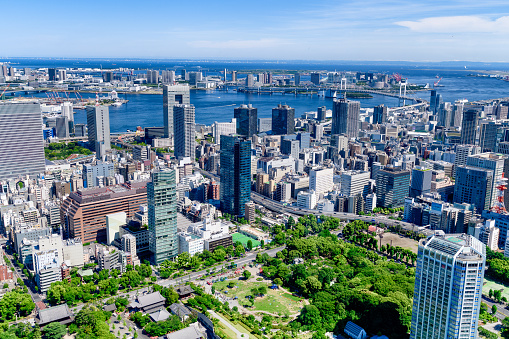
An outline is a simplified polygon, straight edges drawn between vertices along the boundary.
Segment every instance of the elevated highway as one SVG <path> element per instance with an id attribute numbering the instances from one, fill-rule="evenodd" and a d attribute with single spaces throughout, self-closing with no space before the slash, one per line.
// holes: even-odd
<path id="1" fill-rule="evenodd" d="M 251 198 L 254 202 L 263 206 L 270 210 L 280 213 L 287 213 L 302 216 L 312 214 L 316 216 L 324 215 L 334 217 L 344 221 L 359 220 L 369 222 L 382 223 L 389 226 L 399 226 L 403 229 L 410 231 L 418 232 L 427 235 L 425 236 L 432 235 L 434 231 L 413 224 L 397 220 L 390 219 L 384 216 L 362 216 L 351 213 L 339 212 L 320 212 L 317 210 L 303 209 L 292 206 L 286 206 L 282 203 L 268 198 L 255 192 L 251 192 Z"/>

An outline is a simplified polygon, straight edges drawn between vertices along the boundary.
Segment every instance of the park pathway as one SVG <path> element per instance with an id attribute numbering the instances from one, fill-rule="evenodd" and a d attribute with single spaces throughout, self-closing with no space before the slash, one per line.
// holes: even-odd
<path id="1" fill-rule="evenodd" d="M 242 333 L 233 326 L 227 321 L 215 312 L 212 310 L 208 310 L 208 311 L 211 315 L 217 319 L 230 329 L 237 335 L 237 339 L 248 339 L 249 337 L 250 336 L 246 333 Z"/>

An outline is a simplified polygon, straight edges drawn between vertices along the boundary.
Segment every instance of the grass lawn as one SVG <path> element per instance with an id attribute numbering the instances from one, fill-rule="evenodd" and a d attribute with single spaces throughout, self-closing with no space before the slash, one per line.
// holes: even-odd
<path id="1" fill-rule="evenodd" d="M 284 297 L 294 301 L 298 302 L 302 300 L 302 298 L 297 297 L 289 293 L 284 293 L 283 296 Z"/>
<path id="2" fill-rule="evenodd" d="M 252 329 L 247 328 L 245 325 L 240 322 L 237 323 L 235 322 L 230 321 L 227 317 L 221 314 L 218 315 L 225 321 L 235 328 L 241 333 L 249 334 L 252 330 Z M 247 335 L 246 336 L 247 338 Z"/>
<path id="3" fill-rule="evenodd" d="M 506 297 L 509 301 L 509 287 L 502 284 L 496 282 L 488 278 L 484 278 L 484 282 L 482 290 L 484 295 L 488 296 L 489 295 L 489 291 L 490 289 L 495 290 L 502 290 L 502 297 Z"/>
<path id="4" fill-rule="evenodd" d="M 237 336 L 233 331 L 223 324 L 224 323 L 219 322 L 219 326 L 221 331 L 227 336 L 232 339 L 236 339 L 237 337 Z"/>
<path id="5" fill-rule="evenodd" d="M 257 297 L 254 302 L 253 311 L 264 311 L 281 315 L 298 313 L 303 306 L 302 299 L 295 297 L 288 293 L 278 290 L 273 290 L 269 289 L 266 295 L 262 297 Z M 254 281 L 232 280 L 226 280 L 226 281 L 214 283 L 215 291 L 228 291 L 228 294 L 223 294 L 231 298 L 238 297 L 239 304 L 250 308 L 251 302 L 245 297 L 251 294 L 251 289 L 266 285 L 268 287 L 268 283 Z M 237 285 L 233 288 L 228 288 L 227 284 L 232 281 Z"/>
<path id="6" fill-rule="evenodd" d="M 249 237 L 243 234 L 239 233 L 233 233 L 232 235 L 232 239 L 233 243 L 237 242 L 237 241 L 241 242 L 244 247 L 246 247 L 249 240 L 251 240 L 253 247 L 257 247 L 260 246 L 261 243 L 259 241 Z"/>

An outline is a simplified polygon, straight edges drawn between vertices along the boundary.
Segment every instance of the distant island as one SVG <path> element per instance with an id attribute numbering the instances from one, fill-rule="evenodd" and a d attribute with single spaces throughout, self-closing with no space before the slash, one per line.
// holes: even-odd
<path id="1" fill-rule="evenodd" d="M 373 98 L 373 96 L 367 93 L 349 92 L 347 92 L 346 95 L 347 98 Z"/>

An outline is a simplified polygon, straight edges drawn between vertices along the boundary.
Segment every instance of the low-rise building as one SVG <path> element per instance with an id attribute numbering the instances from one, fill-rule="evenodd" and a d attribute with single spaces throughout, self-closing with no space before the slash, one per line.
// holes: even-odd
<path id="1" fill-rule="evenodd" d="M 240 233 L 259 241 L 263 240 L 267 243 L 269 239 L 269 235 L 266 233 L 262 231 L 247 225 L 242 225 L 244 226 L 240 226 L 238 230 L 239 232 Z"/>
<path id="2" fill-rule="evenodd" d="M 350 321 L 348 321 L 345 327 L 345 328 L 344 332 L 349 336 L 354 339 L 366 339 L 367 337 L 366 331 L 361 327 Z"/>
<path id="3" fill-rule="evenodd" d="M 52 307 L 39 310 L 37 315 L 35 318 L 35 323 L 42 327 L 53 322 L 58 322 L 64 325 L 71 324 L 74 320 L 74 315 L 66 303 L 60 305 Z"/>
<path id="4" fill-rule="evenodd" d="M 179 254 L 184 252 L 188 252 L 192 256 L 198 253 L 203 252 L 204 248 L 204 240 L 200 237 L 194 234 L 186 232 L 178 232 L 179 246 Z"/>
<path id="5" fill-rule="evenodd" d="M 163 309 L 166 299 L 161 295 L 159 291 L 153 293 L 147 294 L 149 295 L 138 296 L 136 301 L 134 301 L 129 304 L 129 308 L 130 308 L 136 311 L 140 311 L 144 313 L 152 313 L 158 310 Z"/>

